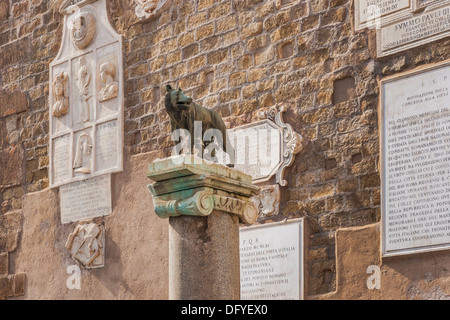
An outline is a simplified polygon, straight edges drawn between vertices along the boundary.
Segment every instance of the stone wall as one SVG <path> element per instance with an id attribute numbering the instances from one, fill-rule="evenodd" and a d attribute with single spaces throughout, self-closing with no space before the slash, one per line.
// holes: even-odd
<path id="1" fill-rule="evenodd" d="M 134 2 L 130 0 L 110 0 L 108 7 L 111 22 L 124 39 L 125 101 L 125 146 L 133 156 L 161 149 L 168 155 L 172 146 L 168 117 L 164 109 L 163 97 L 166 83 L 181 88 L 198 103 L 216 110 L 233 127 L 256 120 L 256 111 L 280 103 L 290 107 L 284 119 L 307 138 L 308 145 L 297 157 L 287 174 L 289 186 L 283 189 L 280 215 L 272 220 L 306 216 L 312 232 L 308 257 L 308 295 L 326 294 L 336 290 L 335 234 L 337 229 L 369 225 L 380 221 L 379 133 L 378 126 L 378 82 L 382 77 L 426 64 L 445 60 L 450 57 L 450 40 L 442 40 L 380 59 L 376 58 L 375 30 L 365 29 L 355 33 L 353 23 L 353 3 L 349 0 L 173 0 L 170 8 L 150 20 L 138 21 L 134 14 Z M 23 197 L 31 193 L 45 191 L 48 187 L 48 118 L 49 65 L 58 52 L 62 35 L 62 16 L 57 10 L 61 0 L 0 0 L 0 226 L 0 298 L 23 294 L 26 276 L 7 269 L 12 264 L 11 256 L 21 239 Z"/>

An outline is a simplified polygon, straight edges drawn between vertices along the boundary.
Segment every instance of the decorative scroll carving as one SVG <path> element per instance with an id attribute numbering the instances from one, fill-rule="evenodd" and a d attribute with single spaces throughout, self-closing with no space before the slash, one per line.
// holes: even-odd
<path id="1" fill-rule="evenodd" d="M 256 222 L 258 217 L 258 213 L 256 208 L 252 202 L 234 198 L 216 195 L 214 195 L 214 208 L 215 210 L 233 214 L 238 215 L 243 222 L 248 224 L 252 224 Z"/>
<path id="2" fill-rule="evenodd" d="M 77 143 L 75 157 L 73 167 L 77 173 L 91 174 L 91 164 L 92 142 L 91 138 L 88 133 L 84 133 L 79 136 Z"/>
<path id="3" fill-rule="evenodd" d="M 70 252 L 73 259 L 77 260 L 89 269 L 100 268 L 104 266 L 105 233 L 103 225 L 99 225 L 88 221 L 82 221 L 76 228 L 73 233 L 70 234 L 65 246 Z"/>
<path id="4" fill-rule="evenodd" d="M 79 97 L 81 101 L 82 106 L 81 111 L 81 117 L 83 120 L 83 122 L 88 122 L 90 119 L 90 110 L 89 99 L 94 96 L 89 94 L 89 88 L 91 81 L 91 72 L 87 67 L 83 56 L 80 60 L 80 64 L 77 77 L 77 84 L 79 91 Z"/>
<path id="5" fill-rule="evenodd" d="M 53 87 L 53 93 L 54 103 L 52 108 L 52 112 L 53 116 L 59 118 L 68 113 L 69 107 L 69 94 L 68 79 L 68 75 L 66 72 L 62 72 L 57 75 L 52 85 Z"/>
<path id="6" fill-rule="evenodd" d="M 221 211 L 226 213 L 238 215 L 242 221 L 242 222 L 250 224 L 256 222 L 258 215 L 258 211 L 252 202 L 235 198 L 217 195 L 213 195 L 212 189 L 208 188 L 196 193 L 191 197 L 181 200 L 163 200 L 154 196 L 153 201 L 156 214 L 161 218 L 166 218 L 184 215 L 193 216 L 209 216 L 213 210 Z"/>
<path id="7" fill-rule="evenodd" d="M 116 65 L 112 62 L 106 62 L 100 66 L 100 75 L 101 83 L 102 87 L 99 93 L 99 98 L 100 102 L 108 101 L 118 96 L 118 82 L 115 81 L 116 73 Z"/>
<path id="8" fill-rule="evenodd" d="M 156 197 L 153 198 L 154 202 L 155 212 L 160 218 L 166 218 L 178 216 L 182 215 L 199 216 L 207 216 L 213 211 L 214 205 L 212 193 L 212 189 L 205 189 L 194 194 L 194 196 L 181 200 L 173 200 L 165 201 L 160 199 Z"/>
<path id="9" fill-rule="evenodd" d="M 154 15 L 155 15 L 157 11 L 163 7 L 166 4 L 167 0 L 135 0 L 136 5 L 135 12 L 138 18 L 149 18 Z"/>
<path id="10" fill-rule="evenodd" d="M 279 211 L 280 197 L 280 187 L 277 183 L 276 185 L 269 185 L 260 187 L 260 190 L 258 194 L 252 198 L 253 202 L 258 209 L 260 218 L 266 217 L 268 216 L 277 215 Z"/>
<path id="11" fill-rule="evenodd" d="M 94 38 L 96 30 L 95 18 L 93 14 L 87 11 L 82 11 L 74 17 L 73 23 L 70 30 L 71 38 L 75 46 L 79 49 L 84 49 L 88 47 L 92 42 Z"/>
<path id="12" fill-rule="evenodd" d="M 280 112 L 276 114 L 275 119 L 275 123 L 283 129 L 283 161 L 280 168 L 278 170 L 276 176 L 276 181 L 282 186 L 287 186 L 287 181 L 283 179 L 285 169 L 292 165 L 295 155 L 299 153 L 303 148 L 303 137 L 299 134 L 293 130 L 291 125 L 284 123 L 282 116 L 282 113 L 286 111 L 286 107 L 282 106 Z"/>

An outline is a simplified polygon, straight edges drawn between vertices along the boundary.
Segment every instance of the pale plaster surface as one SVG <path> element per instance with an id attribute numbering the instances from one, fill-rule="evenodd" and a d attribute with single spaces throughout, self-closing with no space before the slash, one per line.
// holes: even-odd
<path id="1" fill-rule="evenodd" d="M 360 299 L 367 300 L 407 300 L 411 299 L 428 300 L 450 299 L 450 255 L 448 251 L 432 252 L 399 257 L 381 258 L 380 247 L 380 223 L 367 226 L 339 229 L 336 233 L 336 257 L 337 287 L 336 292 L 324 295 L 308 297 L 312 299 L 329 299 L 352 300 Z M 380 289 L 368 289 L 366 281 L 373 274 L 365 272 L 370 265 L 379 266 L 381 270 L 380 279 Z"/>
<path id="2" fill-rule="evenodd" d="M 109 216 L 93 219 L 97 223 L 104 222 L 106 230 L 105 267 L 94 270 L 88 270 L 71 258 L 70 253 L 64 246 L 69 234 L 76 228 L 76 223 L 61 225 L 58 207 L 58 189 L 48 190 L 26 195 L 23 206 L 23 221 L 21 241 L 16 251 L 10 255 L 10 267 L 14 273 L 23 272 L 27 274 L 26 294 L 18 299 L 168 299 L 168 221 L 158 218 L 154 212 L 151 197 L 147 188 L 149 181 L 147 177 L 148 164 L 160 156 L 159 152 L 130 157 L 125 148 L 124 172 L 112 176 L 113 213 Z M 67 266 L 78 265 L 81 270 L 81 289 L 68 290 L 66 282 L 71 275 L 67 273 Z"/>

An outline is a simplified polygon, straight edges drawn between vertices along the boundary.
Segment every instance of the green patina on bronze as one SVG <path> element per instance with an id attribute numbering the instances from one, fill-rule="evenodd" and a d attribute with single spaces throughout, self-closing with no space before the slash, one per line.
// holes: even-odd
<path id="1" fill-rule="evenodd" d="M 148 166 L 148 177 L 155 182 L 147 187 L 152 194 L 155 213 L 161 218 L 177 217 L 182 215 L 193 216 L 209 216 L 213 210 L 237 215 L 243 223 L 251 224 L 255 222 L 258 215 L 258 211 L 250 199 L 259 192 L 259 187 L 252 184 L 252 177 L 242 172 L 227 167 L 190 156 L 183 155 L 155 161 Z"/>

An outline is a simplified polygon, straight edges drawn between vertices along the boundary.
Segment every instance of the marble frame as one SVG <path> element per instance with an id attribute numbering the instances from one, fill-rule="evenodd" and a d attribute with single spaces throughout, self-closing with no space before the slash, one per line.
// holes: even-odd
<path id="1" fill-rule="evenodd" d="M 50 109 L 49 140 L 49 183 L 50 189 L 74 182 L 106 174 L 114 173 L 123 171 L 123 155 L 124 121 L 123 117 L 124 103 L 124 97 L 123 42 L 122 36 L 116 32 L 110 23 L 107 15 L 106 0 L 87 0 L 79 1 L 73 4 L 73 0 L 63 2 L 59 10 L 64 16 L 63 36 L 58 54 L 50 64 L 50 77 L 49 82 L 53 83 L 55 77 L 62 72 L 68 72 L 69 110 L 67 114 L 57 118 L 53 116 Z M 91 172 L 75 173 L 73 166 L 77 142 L 76 132 L 88 131 L 92 140 L 92 159 Z M 97 151 L 97 143 L 98 129 L 109 123 L 114 123 L 116 127 L 111 149 L 116 153 L 112 156 L 118 161 L 98 161 L 97 156 L 103 154 Z M 83 46 L 78 46 L 73 42 L 71 28 L 74 19 L 85 13 L 93 19 L 90 23 L 95 23 L 95 32 L 91 32 L 92 39 Z M 100 101 L 99 92 L 101 88 L 100 73 L 100 65 L 107 61 L 113 61 L 115 68 L 115 77 L 116 85 L 114 94 L 104 101 Z M 54 151 L 54 141 L 63 136 L 69 136 L 68 155 L 59 158 L 70 163 L 57 163 Z M 56 173 L 54 168 L 57 164 L 61 169 L 69 166 L 73 170 L 68 174 Z M 49 106 L 53 105 L 54 95 L 52 85 L 49 89 Z M 81 112 L 81 108 L 86 108 L 90 114 L 79 115 L 75 112 Z M 85 72 L 81 72 L 81 68 L 85 68 Z M 59 144 L 59 151 L 63 147 Z"/>

